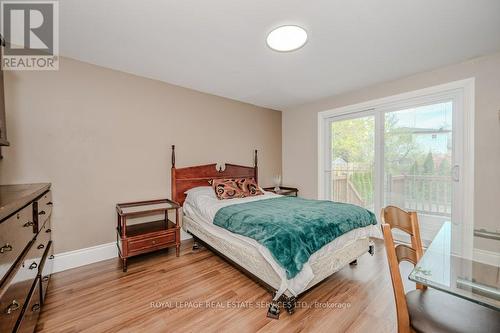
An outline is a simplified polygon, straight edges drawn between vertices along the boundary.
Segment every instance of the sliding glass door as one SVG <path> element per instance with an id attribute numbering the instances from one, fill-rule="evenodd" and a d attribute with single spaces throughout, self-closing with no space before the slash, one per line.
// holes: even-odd
<path id="1" fill-rule="evenodd" d="M 454 114 L 457 109 L 453 98 L 442 98 L 428 101 L 408 102 L 378 107 L 366 111 L 328 118 L 327 126 L 327 147 L 325 196 L 330 200 L 355 204 L 371 210 L 378 216 L 381 208 L 388 205 L 394 205 L 406 210 L 417 211 L 424 243 L 430 243 L 444 221 L 452 219 L 456 213 L 454 200 L 455 182 L 459 182 L 457 158 L 454 153 L 455 139 L 459 134 L 454 126 Z M 404 236 L 396 234 L 404 242 Z"/>
<path id="2" fill-rule="evenodd" d="M 430 241 L 439 230 L 443 222 L 452 218 L 452 204 L 453 190 L 451 173 L 454 162 L 453 153 L 453 133 L 452 129 L 453 101 L 444 101 L 438 103 L 395 110 L 384 113 L 384 151 L 383 168 L 384 174 L 383 201 L 384 205 L 394 205 L 404 209 L 418 212 L 421 232 L 424 241 Z"/>
<path id="3" fill-rule="evenodd" d="M 331 164 L 330 199 L 334 201 L 352 203 L 366 208 L 371 210 L 375 210 L 374 201 L 375 190 L 374 186 L 375 130 L 375 119 L 372 114 L 371 116 L 359 117 L 348 119 L 343 119 L 336 121 L 332 121 L 330 126 L 331 136 Z"/>

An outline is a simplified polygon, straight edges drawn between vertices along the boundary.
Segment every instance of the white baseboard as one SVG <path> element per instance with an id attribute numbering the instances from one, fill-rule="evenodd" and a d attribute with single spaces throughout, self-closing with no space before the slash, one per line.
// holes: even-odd
<path id="1" fill-rule="evenodd" d="M 53 272 L 55 273 L 82 266 L 118 257 L 118 252 L 116 242 L 110 242 L 112 243 L 103 244 L 87 248 L 61 253 L 55 255 Z M 490 251 L 482 250 L 476 248 L 474 251 L 474 259 L 480 262 L 495 266 L 500 266 L 500 254 Z M 182 241 L 189 238 L 181 237 Z"/>
<path id="2" fill-rule="evenodd" d="M 112 243 L 103 244 L 95 246 L 62 253 L 54 255 L 54 265 L 53 272 L 55 273 L 82 266 L 118 257 L 118 251 L 116 242 L 110 242 Z M 181 241 L 183 241 L 192 238 L 192 236 L 182 231 L 181 236 Z"/>
<path id="3" fill-rule="evenodd" d="M 53 272 L 55 273 L 101 261 L 118 257 L 118 251 L 116 241 L 111 243 L 109 243 L 82 249 L 55 254 Z"/>
<path id="4" fill-rule="evenodd" d="M 494 266 L 500 266 L 500 254 L 495 252 L 483 250 L 475 248 L 473 256 L 474 256 L 474 260 L 487 264 Z"/>

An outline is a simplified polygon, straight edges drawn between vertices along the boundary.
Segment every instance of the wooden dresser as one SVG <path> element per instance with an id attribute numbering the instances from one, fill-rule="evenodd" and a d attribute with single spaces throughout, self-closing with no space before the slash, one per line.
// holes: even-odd
<path id="1" fill-rule="evenodd" d="M 52 209 L 52 199 L 50 189 L 50 184 L 31 184 L 27 185 L 0 185 L 0 332 L 4 333 L 13 332 L 33 332 L 42 306 L 52 270 L 53 254 L 50 220 Z"/>

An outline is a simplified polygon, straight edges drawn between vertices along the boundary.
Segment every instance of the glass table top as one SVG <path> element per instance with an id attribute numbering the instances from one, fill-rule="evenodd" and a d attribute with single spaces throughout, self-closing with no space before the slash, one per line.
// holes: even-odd
<path id="1" fill-rule="evenodd" d="M 173 203 L 166 202 L 162 203 L 144 205 L 140 205 L 127 207 L 123 207 L 122 210 L 123 214 L 128 214 L 137 212 L 141 212 L 146 210 L 167 209 L 173 209 L 177 207 L 178 206 Z"/>
<path id="2" fill-rule="evenodd" d="M 410 280 L 468 300 L 488 307 L 493 309 L 500 310 L 500 267 L 485 264 L 473 259 L 467 259 L 453 254 L 451 250 L 451 223 L 446 221 L 409 276 Z"/>
<path id="3" fill-rule="evenodd" d="M 125 216 L 123 215 L 132 216 L 138 216 L 145 215 L 143 216 L 152 215 L 149 213 L 159 213 L 166 210 L 181 208 L 178 204 L 168 199 L 160 199 L 158 200 L 142 201 L 136 202 L 124 203 L 120 203 L 116 205 L 117 210 L 120 216 Z"/>

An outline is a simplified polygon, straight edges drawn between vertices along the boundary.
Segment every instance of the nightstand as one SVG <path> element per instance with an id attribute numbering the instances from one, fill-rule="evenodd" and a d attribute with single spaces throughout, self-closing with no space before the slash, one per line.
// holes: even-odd
<path id="1" fill-rule="evenodd" d="M 117 217 L 117 245 L 119 252 L 119 256 L 122 262 L 122 268 L 125 273 L 127 270 L 127 258 L 141 254 L 171 247 L 176 247 L 176 256 L 179 257 L 180 245 L 180 205 L 175 202 L 168 199 L 155 200 L 125 203 L 120 203 L 116 205 Z M 168 216 L 168 211 L 175 211 L 175 222 L 170 220 Z M 140 223 L 136 223 L 127 225 L 127 222 L 140 218 Z M 155 217 L 153 221 L 144 222 L 144 217 Z"/>
<path id="2" fill-rule="evenodd" d="M 282 195 L 287 196 L 293 196 L 297 197 L 298 195 L 298 191 L 300 191 L 296 188 L 290 187 L 285 187 L 281 186 L 280 189 L 280 191 L 276 191 L 275 192 L 274 187 L 270 187 L 262 188 L 266 191 L 271 192 Z"/>

